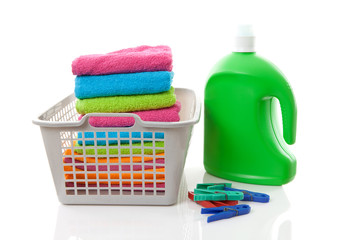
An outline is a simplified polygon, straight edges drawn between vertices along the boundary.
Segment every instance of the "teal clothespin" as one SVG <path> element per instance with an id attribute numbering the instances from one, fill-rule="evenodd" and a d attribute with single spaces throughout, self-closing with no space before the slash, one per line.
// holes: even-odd
<path id="1" fill-rule="evenodd" d="M 194 189 L 194 201 L 215 201 L 234 200 L 241 200 L 244 198 L 244 194 L 242 192 L 236 191 L 232 191 L 214 190 L 196 189 L 198 188 Z"/>
<path id="2" fill-rule="evenodd" d="M 231 187 L 232 184 L 230 183 L 200 183 L 202 184 L 197 184 L 196 188 L 199 189 L 210 190 L 214 190 L 218 189 L 219 190 L 223 190 L 225 186 L 226 187 Z"/>

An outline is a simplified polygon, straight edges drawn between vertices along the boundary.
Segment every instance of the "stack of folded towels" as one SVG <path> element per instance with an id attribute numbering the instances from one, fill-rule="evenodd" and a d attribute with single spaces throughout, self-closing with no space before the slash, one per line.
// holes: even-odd
<path id="1" fill-rule="evenodd" d="M 170 122 L 179 121 L 180 102 L 176 102 L 176 97 L 174 93 L 174 89 L 171 85 L 173 77 L 172 66 L 172 58 L 171 49 L 167 46 L 158 46 L 154 47 L 144 46 L 126 49 L 106 54 L 81 56 L 73 61 L 72 66 L 73 74 L 77 75 L 75 82 L 75 94 L 78 99 L 76 103 L 76 109 L 79 114 L 94 113 L 111 113 L 132 112 L 140 116 L 143 121 L 153 121 Z M 135 124 L 125 119 L 106 117 L 91 117 L 90 122 L 92 126 L 101 127 L 119 127 L 130 126 Z"/>
<path id="2" fill-rule="evenodd" d="M 171 49 L 167 46 L 158 46 L 154 47 L 146 46 L 138 46 L 140 47 L 125 49 L 106 54 L 98 54 L 81 56 L 74 60 L 72 64 L 72 73 L 77 76 L 75 80 L 76 111 L 81 114 L 80 119 L 84 114 L 91 113 L 120 113 L 125 112 L 137 114 L 143 121 L 176 122 L 180 120 L 179 115 L 181 106 L 179 101 L 176 100 L 174 89 L 171 85 L 173 77 L 172 66 L 172 56 Z M 88 119 L 91 126 L 98 127 L 126 127 L 134 125 L 134 117 L 117 117 L 93 116 Z M 163 156 L 164 150 L 158 148 L 154 154 L 152 149 L 144 149 L 144 152 L 137 148 L 133 148 L 131 154 L 139 154 Z M 136 140 L 131 143 L 127 140 L 124 142 L 120 140 L 120 145 L 126 145 L 141 146 L 141 142 Z M 85 155 L 95 155 L 95 149 L 86 149 Z M 113 155 L 118 154 L 118 149 L 111 147 L 109 154 Z M 106 154 L 106 148 L 101 149 L 97 149 L 97 155 Z M 106 146 L 106 141 L 102 140 L 98 140 L 95 145 Z M 76 149 L 73 155 L 79 155 L 83 154 L 83 149 Z M 163 141 L 155 141 L 155 147 L 163 147 Z M 94 145 L 94 140 L 86 140 L 84 145 Z M 110 140 L 108 144 L 109 146 L 118 144 L 117 140 Z M 84 138 L 95 138 L 91 133 L 85 133 Z M 152 146 L 152 142 L 145 141 L 144 147 Z M 163 139 L 163 134 L 159 133 L 155 138 Z M 80 141 L 75 142 L 75 145 L 81 146 L 84 142 Z M 117 136 L 102 136 L 96 135 L 97 138 L 113 137 Z M 65 163 L 73 160 L 69 158 L 65 158 Z M 152 138 L 152 133 L 149 137 L 144 134 L 143 138 Z M 82 138 L 82 134 L 78 133 L 78 138 Z M 120 154 L 126 154 L 122 148 Z M 165 168 L 156 170 L 163 172 Z M 131 179 L 130 173 L 126 178 Z M 155 161 L 151 157 L 148 161 Z M 133 138 L 142 136 L 130 136 Z M 127 157 L 130 163 L 131 157 Z M 107 134 L 117 134 L 112 132 Z M 77 159 L 82 161 L 82 157 Z M 106 134 L 103 132 L 97 134 Z M 86 176 L 82 174 L 83 179 Z M 137 161 L 141 162 L 138 157 Z"/>

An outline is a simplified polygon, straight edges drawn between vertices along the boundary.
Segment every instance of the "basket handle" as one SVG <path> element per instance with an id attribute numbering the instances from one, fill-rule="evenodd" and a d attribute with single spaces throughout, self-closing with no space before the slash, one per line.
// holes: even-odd
<path id="1" fill-rule="evenodd" d="M 88 124 L 90 127 L 95 128 L 113 128 L 115 129 L 120 128 L 122 129 L 131 128 L 137 125 L 142 126 L 144 126 L 143 122 L 140 117 L 140 116 L 137 115 L 132 113 L 89 113 L 87 114 L 86 114 L 78 121 L 82 123 L 80 125 Z M 134 121 L 133 125 L 127 126 L 116 127 L 104 126 L 98 127 L 92 126 L 89 120 L 92 117 L 131 117 L 135 120 Z"/>

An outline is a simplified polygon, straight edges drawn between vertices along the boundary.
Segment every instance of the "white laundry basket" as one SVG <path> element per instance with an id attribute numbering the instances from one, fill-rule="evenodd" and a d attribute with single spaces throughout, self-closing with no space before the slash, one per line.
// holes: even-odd
<path id="1" fill-rule="evenodd" d="M 139 116 L 129 113 L 96 113 L 86 114 L 82 119 L 78 120 L 79 115 L 75 109 L 75 98 L 73 94 L 67 97 L 41 115 L 33 123 L 40 126 L 58 197 L 63 204 L 118 204 L 141 205 L 171 205 L 177 201 L 178 192 L 192 131 L 193 125 L 199 121 L 201 106 L 192 90 L 177 88 L 175 92 L 177 98 L 181 103 L 180 122 L 150 122 L 142 121 Z M 135 124 L 131 127 L 110 128 L 100 127 L 93 127 L 88 123 L 91 116 L 135 117 Z"/>

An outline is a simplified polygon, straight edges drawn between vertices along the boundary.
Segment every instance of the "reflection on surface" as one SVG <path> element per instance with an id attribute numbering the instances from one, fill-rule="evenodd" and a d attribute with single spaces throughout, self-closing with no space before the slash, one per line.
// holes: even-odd
<path id="1" fill-rule="evenodd" d="M 222 238 L 231 239 L 258 239 L 291 240 L 291 221 L 288 214 L 289 202 L 282 187 L 253 185 L 233 182 L 233 187 L 270 194 L 271 199 L 269 203 L 260 203 L 242 202 L 250 205 L 252 209 L 250 214 L 216 222 L 206 223 L 207 215 L 200 215 L 201 206 L 187 199 L 187 191 L 194 188 L 198 182 L 231 182 L 210 175 L 199 169 L 186 169 L 180 187 L 178 203 L 172 206 L 93 206 L 59 205 L 55 236 L 55 240 L 82 240 L 101 239 L 105 240 L 116 239 L 188 239 L 195 240 L 199 239 L 214 240 Z"/>
<path id="2" fill-rule="evenodd" d="M 184 175 L 180 187 L 180 193 L 178 199 L 178 203 L 172 206 L 97 206 L 59 205 L 58 214 L 55 236 L 55 240 L 82 240 L 101 239 L 105 240 L 116 239 L 165 239 L 166 236 L 170 236 L 171 239 L 197 239 L 193 234 L 198 232 L 190 228 L 192 220 L 191 215 L 185 204 L 187 187 Z"/>
<path id="3" fill-rule="evenodd" d="M 256 192 L 261 192 L 270 195 L 270 203 L 238 202 L 251 205 L 251 212 L 247 215 L 240 216 L 236 218 L 216 222 L 209 224 L 204 221 L 201 223 L 202 239 L 213 239 L 217 237 L 216 231 L 225 231 L 237 239 L 259 239 L 261 240 L 266 239 L 291 240 L 291 221 L 288 215 L 288 211 L 290 204 L 282 186 L 266 186 L 240 183 L 236 182 L 232 182 L 233 187 L 241 189 L 245 189 Z M 209 183 L 230 182 L 230 181 L 218 178 L 204 172 L 203 182 Z"/>

